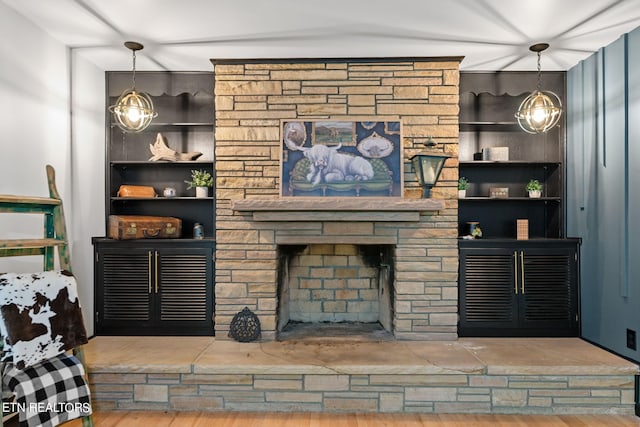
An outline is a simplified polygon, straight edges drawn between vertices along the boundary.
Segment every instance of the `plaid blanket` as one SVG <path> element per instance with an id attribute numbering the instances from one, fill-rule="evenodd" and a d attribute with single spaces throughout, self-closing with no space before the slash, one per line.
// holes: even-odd
<path id="1" fill-rule="evenodd" d="M 4 382 L 16 397 L 16 402 L 11 405 L 13 410 L 18 411 L 20 426 L 35 426 L 52 427 L 66 421 L 91 414 L 90 394 L 89 389 L 84 379 L 84 369 L 80 362 L 73 355 L 61 354 L 20 371 L 11 363 L 7 364 L 4 376 Z"/>

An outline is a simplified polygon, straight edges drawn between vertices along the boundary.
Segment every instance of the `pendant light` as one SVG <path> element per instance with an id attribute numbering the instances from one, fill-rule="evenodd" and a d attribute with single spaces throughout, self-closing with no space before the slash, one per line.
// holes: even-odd
<path id="1" fill-rule="evenodd" d="M 132 51 L 133 57 L 133 65 L 132 88 L 124 91 L 117 100 L 115 105 L 109 107 L 109 111 L 113 113 L 117 124 L 123 131 L 135 133 L 142 131 L 147 128 L 153 119 L 158 115 L 154 110 L 153 103 L 149 95 L 143 92 L 136 91 L 135 86 L 135 71 L 136 51 L 143 49 L 143 45 L 137 42 L 128 41 L 123 44 Z"/>
<path id="2" fill-rule="evenodd" d="M 525 132 L 532 134 L 537 134 L 544 133 L 555 126 L 558 122 L 562 113 L 562 107 L 560 99 L 555 93 L 548 91 L 541 91 L 541 67 L 540 63 L 541 53 L 550 46 L 546 43 L 540 43 L 530 46 L 530 50 L 537 53 L 537 89 L 524 99 L 515 115 L 519 125 Z"/>

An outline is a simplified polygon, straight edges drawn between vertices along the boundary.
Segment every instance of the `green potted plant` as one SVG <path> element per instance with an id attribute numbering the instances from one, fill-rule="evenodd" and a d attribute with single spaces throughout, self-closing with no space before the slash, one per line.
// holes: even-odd
<path id="1" fill-rule="evenodd" d="M 213 177 L 211 173 L 207 171 L 203 170 L 192 170 L 191 181 L 185 181 L 188 185 L 187 189 L 196 188 L 196 197 L 200 198 L 204 197 L 208 197 L 208 188 L 213 186 Z"/>
<path id="2" fill-rule="evenodd" d="M 542 185 L 538 180 L 533 179 L 528 182 L 526 188 L 528 192 L 530 198 L 537 198 L 541 197 Z"/>
<path id="3" fill-rule="evenodd" d="M 460 177 L 458 181 L 458 198 L 465 198 L 466 196 L 466 191 L 468 188 L 469 184 L 468 180 L 464 177 Z"/>

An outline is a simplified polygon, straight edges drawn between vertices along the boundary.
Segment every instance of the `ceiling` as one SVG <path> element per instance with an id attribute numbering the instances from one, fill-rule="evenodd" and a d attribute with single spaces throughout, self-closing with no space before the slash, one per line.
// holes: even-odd
<path id="1" fill-rule="evenodd" d="M 542 70 L 566 70 L 599 49 L 640 25 L 640 0 L 325 0 L 319 1 L 296 0 L 0 0 L 103 70 L 131 70 L 131 52 L 122 45 L 127 40 L 135 40 L 146 46 L 137 56 L 137 70 L 212 71 L 211 58 L 323 58 L 464 56 L 461 70 L 536 70 L 536 55 L 527 49 L 536 42 L 547 42 L 552 46 L 542 54 Z"/>

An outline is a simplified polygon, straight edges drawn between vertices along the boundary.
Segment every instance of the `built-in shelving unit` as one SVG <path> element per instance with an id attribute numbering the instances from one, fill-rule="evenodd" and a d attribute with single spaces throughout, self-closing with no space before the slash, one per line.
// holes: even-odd
<path id="1" fill-rule="evenodd" d="M 576 336 L 579 332 L 579 239 L 565 239 L 564 213 L 565 207 L 565 140 L 564 117 L 557 127 L 542 135 L 531 135 L 520 129 L 513 116 L 523 99 L 537 86 L 536 73 L 519 72 L 505 73 L 460 73 L 460 96 L 459 174 L 470 182 L 465 197 L 459 199 L 458 212 L 460 235 L 468 234 L 470 222 L 479 223 L 483 238 L 459 241 L 460 270 L 459 275 L 459 336 Z M 564 73 L 543 73 L 543 89 L 554 91 L 564 100 Z M 533 179 L 538 180 L 543 186 L 541 198 L 528 197 L 526 184 Z M 516 240 L 518 219 L 528 219 L 528 240 Z M 503 147 L 509 156 L 495 161 L 487 152 L 496 147 Z M 492 189 L 500 188 L 500 197 L 492 197 Z"/>
<path id="2" fill-rule="evenodd" d="M 516 219 L 528 219 L 531 238 L 560 238 L 564 236 L 563 218 L 564 182 L 563 162 L 564 158 L 564 132 L 562 124 L 544 135 L 530 135 L 521 130 L 513 115 L 522 101 L 536 86 L 535 73 L 461 73 L 460 115 L 459 175 L 468 179 L 470 184 L 466 197 L 459 200 L 459 212 L 460 234 L 464 236 L 467 222 L 479 222 L 483 232 L 483 238 L 516 238 Z M 558 93 L 564 98 L 564 73 L 550 73 L 545 81 L 549 89 Z M 508 151 L 508 158 L 501 160 L 484 160 L 483 150 L 504 146 Z M 542 198 L 528 198 L 526 186 L 531 179 L 536 179 L 543 184 Z M 491 197 L 491 188 L 507 188 L 508 197 Z"/>
<path id="3" fill-rule="evenodd" d="M 213 73 L 137 72 L 136 77 L 137 87 L 151 95 L 158 115 L 147 129 L 139 133 L 126 133 L 116 126 L 111 115 L 108 115 L 107 144 L 106 213 L 105 224 L 109 215 L 146 215 L 179 217 L 182 221 L 183 238 L 192 238 L 191 230 L 196 222 L 204 225 L 205 237 L 214 237 L 214 197 L 196 198 L 194 189 L 187 189 L 186 181 L 190 180 L 191 170 L 200 169 L 214 173 L 213 121 L 214 113 L 213 88 Z M 158 133 L 162 134 L 168 146 L 179 153 L 195 151 L 203 154 L 194 161 L 149 161 L 152 155 L 150 147 L 156 140 Z M 110 72 L 107 76 L 108 105 L 113 104 L 121 92 L 130 85 L 130 73 Z M 158 198 L 118 197 L 118 190 L 121 185 L 135 185 L 152 186 Z M 163 197 L 163 191 L 168 186 L 176 190 L 176 197 Z"/>
<path id="4" fill-rule="evenodd" d="M 106 208 L 105 227 L 108 228 L 109 215 L 132 215 L 176 217 L 182 220 L 182 234 L 180 239 L 155 239 L 117 240 L 101 237 L 94 237 L 95 259 L 95 331 L 101 335 L 213 335 L 214 262 L 215 240 L 215 192 L 211 188 L 209 197 L 195 198 L 195 189 L 187 189 L 192 170 L 204 170 L 214 175 L 214 112 L 213 73 L 199 72 L 137 72 L 136 87 L 150 95 L 158 115 L 148 128 L 138 133 L 126 133 L 117 126 L 107 110 L 106 149 Z M 179 153 L 198 152 L 202 154 L 193 161 L 150 161 L 153 154 L 150 147 L 156 142 L 160 133 L 168 146 Z M 131 86 L 131 73 L 107 72 L 107 105 L 113 105 L 121 92 Z M 151 186 L 157 197 L 119 197 L 118 191 L 122 185 Z M 204 240 L 193 239 L 193 230 L 196 222 L 204 226 Z M 175 190 L 175 196 L 165 197 L 164 190 L 167 186 Z"/>

